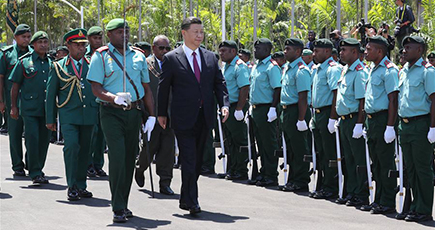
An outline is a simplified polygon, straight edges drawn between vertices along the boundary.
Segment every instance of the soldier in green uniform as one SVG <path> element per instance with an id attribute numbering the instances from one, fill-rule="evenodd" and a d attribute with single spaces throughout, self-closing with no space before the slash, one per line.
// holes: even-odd
<path id="1" fill-rule="evenodd" d="M 337 90 L 337 82 L 340 76 L 341 68 L 337 62 L 336 63 L 332 57 L 333 44 L 330 40 L 324 39 L 320 39 L 313 42 L 314 48 L 313 58 L 318 64 L 313 66 L 312 75 L 312 106 L 314 110 L 314 114 L 312 120 L 312 130 L 317 152 L 318 162 L 317 166 L 323 173 L 323 178 L 320 184 L 320 189 L 313 194 L 313 197 L 317 199 L 329 199 L 335 197 L 338 192 L 338 185 L 336 177 L 338 169 L 329 167 L 329 160 L 337 160 L 335 138 L 335 124 L 337 120 L 337 116 L 335 108 L 335 101 Z"/>
<path id="2" fill-rule="evenodd" d="M 428 61 L 431 65 L 435 66 L 435 51 L 432 51 L 427 57 Z"/>
<path id="3" fill-rule="evenodd" d="M 56 61 L 61 59 L 68 55 L 69 53 L 69 51 L 67 47 L 65 46 L 59 46 L 58 48 L 57 46 L 55 58 Z"/>
<path id="4" fill-rule="evenodd" d="M 290 38 L 285 40 L 285 57 L 288 62 L 283 68 L 282 80 L 281 97 L 282 112 L 281 117 L 282 129 L 284 133 L 287 149 L 287 159 L 291 159 L 289 163 L 290 169 L 288 181 L 284 187 L 284 191 L 308 191 L 309 175 L 309 163 L 303 161 L 304 156 L 309 154 L 308 137 L 308 123 L 311 117 L 311 114 L 308 107 L 309 97 L 311 90 L 311 72 L 304 62 L 301 57 L 304 44 L 302 40 L 294 38 Z"/>
<path id="5" fill-rule="evenodd" d="M 47 86 L 47 101 L 46 105 L 47 115 L 46 119 L 47 127 L 54 132 L 56 128 L 55 120 L 58 109 L 60 122 L 64 139 L 64 157 L 66 176 L 68 188 L 67 195 L 68 200 L 72 201 L 92 197 L 92 193 L 86 190 L 86 172 L 89 153 L 91 136 L 94 125 L 97 123 L 97 105 L 89 83 L 86 80 L 86 75 L 89 67 L 89 61 L 85 56 L 87 39 L 86 38 L 86 29 L 74 29 L 65 34 L 63 38 L 70 52 L 69 55 L 54 63 Z"/>
<path id="6" fill-rule="evenodd" d="M 247 146 L 247 125 L 243 122 L 248 106 L 247 101 L 249 93 L 249 70 L 245 62 L 240 59 L 237 54 L 238 48 L 237 44 L 234 41 L 226 40 L 219 45 L 219 52 L 221 60 L 226 63 L 225 64 L 222 70 L 226 83 L 229 95 L 230 107 L 230 115 L 224 126 L 226 137 L 229 143 L 229 161 L 230 165 L 226 179 L 231 180 L 245 180 L 248 178 L 246 160 L 248 156 L 247 152 L 239 147 L 243 146 Z"/>
<path id="7" fill-rule="evenodd" d="M 360 207 L 364 211 L 369 211 L 374 214 L 381 214 L 395 212 L 395 199 L 397 182 L 396 178 L 389 178 L 388 174 L 390 170 L 396 170 L 395 163 L 395 141 L 396 136 L 395 127 L 397 117 L 398 95 L 399 90 L 398 85 L 398 69 L 396 65 L 391 62 L 387 56 L 388 50 L 388 41 L 383 36 L 368 37 L 368 43 L 366 47 L 366 59 L 374 64 L 372 69 L 369 74 L 366 89 L 364 110 L 368 114 L 365 122 L 367 131 L 367 142 L 372 163 L 372 171 L 373 177 L 376 183 L 376 187 L 374 204 Z"/>
<path id="8" fill-rule="evenodd" d="M 93 92 L 100 104 L 100 117 L 101 125 L 109 150 L 108 154 L 109 158 L 109 181 L 112 197 L 111 201 L 114 214 L 113 219 L 114 222 L 124 222 L 129 218 L 133 216 L 132 212 L 127 208 L 129 195 L 133 178 L 135 159 L 139 151 L 139 132 L 141 125 L 142 112 L 138 109 L 139 104 L 143 101 L 150 115 L 145 124 L 144 132 L 149 138 L 155 122 L 153 98 L 149 84 L 149 78 L 147 64 L 144 54 L 139 50 L 127 45 L 130 33 L 128 23 L 123 20 L 118 18 L 110 21 L 107 25 L 107 35 L 110 41 L 109 45 L 99 48 L 96 54 L 92 56 L 87 78 L 92 85 Z M 122 63 L 123 55 L 125 55 L 126 64 L 125 69 L 127 79 L 123 79 L 123 71 L 124 67 Z M 124 80 L 126 84 L 125 87 L 127 92 L 124 92 Z"/>
<path id="9" fill-rule="evenodd" d="M 0 60 L 0 112 L 5 114 L 8 124 L 9 145 L 13 171 L 15 176 L 24 176 L 26 175 L 24 170 L 25 166 L 23 159 L 22 135 L 23 131 L 23 121 L 21 116 L 19 114 L 18 119 L 11 119 L 10 116 L 11 102 L 10 93 L 13 83 L 8 79 L 12 70 L 18 61 L 18 58 L 32 50 L 29 45 L 32 36 L 30 27 L 25 24 L 19 24 L 14 33 L 15 45 L 4 47 L 1 49 L 2 53 Z M 25 157 L 26 165 L 27 163 L 27 157 Z M 19 106 L 18 102 L 17 106 Z"/>
<path id="10" fill-rule="evenodd" d="M 432 212 L 434 191 L 432 166 L 431 162 L 433 153 L 433 149 L 432 145 L 435 141 L 435 68 L 430 64 L 422 59 L 426 46 L 423 38 L 416 36 L 404 37 L 403 43 L 404 51 L 403 50 L 404 57 L 407 62 L 399 73 L 399 114 L 400 118 L 399 125 L 399 142 L 402 148 L 404 161 L 406 165 L 408 178 L 413 195 L 413 199 L 410 209 L 410 213 L 406 216 L 405 220 L 418 222 L 423 221 L 432 220 Z"/>
<path id="11" fill-rule="evenodd" d="M 9 79 L 13 84 L 11 91 L 11 110 L 10 115 L 12 119 L 17 120 L 20 114 L 23 118 L 25 131 L 25 143 L 27 151 L 29 176 L 32 180 L 34 184 L 44 184 L 49 183 L 42 171 L 45 164 L 49 142 L 50 132 L 45 126 L 45 111 L 44 107 L 46 87 L 49 72 L 52 68 L 52 61 L 47 57 L 47 53 L 49 46 L 49 42 L 47 33 L 42 31 L 37 31 L 33 36 L 30 43 L 35 49 L 21 57 L 10 74 Z M 20 96 L 20 110 L 17 105 L 19 94 Z"/>
<path id="12" fill-rule="evenodd" d="M 360 47 L 359 41 L 351 37 L 340 41 L 340 55 L 341 59 L 346 65 L 343 69 L 339 80 L 336 101 L 336 110 L 341 119 L 340 124 L 340 141 L 342 153 L 346 160 L 346 172 L 347 182 L 346 187 L 348 194 L 352 198 L 346 202 L 346 206 L 359 206 L 368 204 L 368 186 L 366 185 L 367 175 L 363 173 L 357 173 L 358 166 L 362 167 L 366 167 L 365 149 L 365 141 L 363 137 L 364 107 L 365 88 L 367 76 L 363 63 L 358 59 Z"/>
<path id="13" fill-rule="evenodd" d="M 273 46 L 271 41 L 266 38 L 261 38 L 254 43 L 255 51 L 255 58 L 258 59 L 251 72 L 250 77 L 250 103 L 252 107 L 252 117 L 254 125 L 254 131 L 257 142 L 259 154 L 261 158 L 261 163 L 260 176 L 249 182 L 258 186 L 273 186 L 278 185 L 278 174 L 277 170 L 278 164 L 278 158 L 274 152 L 278 149 L 277 136 L 277 125 L 276 123 L 277 113 L 276 109 L 279 103 L 281 87 L 281 71 L 277 62 L 272 59 L 270 54 Z"/>
<path id="14" fill-rule="evenodd" d="M 98 176 L 103 177 L 107 176 L 106 172 L 103 170 L 104 160 L 104 152 L 106 147 L 106 143 L 104 137 L 104 136 L 99 119 L 99 116 L 97 116 L 98 124 L 94 126 L 91 143 L 90 158 L 89 167 L 88 165 L 87 176 L 92 177 Z M 90 60 L 95 51 L 103 45 L 103 39 L 102 41 L 103 32 L 102 28 L 98 26 L 92 26 L 88 31 L 87 37 L 88 37 L 89 44 L 86 48 L 86 52 L 85 56 Z"/>

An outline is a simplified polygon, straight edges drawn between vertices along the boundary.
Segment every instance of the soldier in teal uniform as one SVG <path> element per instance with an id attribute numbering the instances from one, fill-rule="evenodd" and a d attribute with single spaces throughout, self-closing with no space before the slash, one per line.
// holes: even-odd
<path id="1" fill-rule="evenodd" d="M 308 105 L 311 91 L 311 72 L 304 62 L 301 57 L 304 44 L 302 40 L 294 38 L 290 38 L 285 40 L 285 48 L 284 53 L 288 63 L 284 65 L 283 70 L 282 78 L 281 99 L 282 111 L 280 120 L 282 124 L 282 129 L 284 133 L 287 149 L 287 159 L 292 159 L 288 162 L 290 166 L 289 178 L 283 189 L 286 191 L 308 191 L 309 175 L 309 163 L 303 160 L 304 156 L 309 154 L 308 137 L 308 125 L 311 115 Z"/>
<path id="2" fill-rule="evenodd" d="M 104 153 L 106 146 L 106 144 L 99 119 L 99 116 L 97 116 L 98 124 L 94 126 L 91 143 L 90 158 L 89 167 L 88 165 L 87 175 L 90 177 L 94 177 L 96 176 L 103 177 L 107 176 L 106 172 L 103 170 L 104 160 Z M 103 45 L 103 39 L 102 41 L 103 32 L 102 28 L 98 26 L 94 26 L 89 28 L 87 36 L 89 43 L 86 48 L 86 52 L 85 56 L 90 60 L 95 51 Z"/>
<path id="3" fill-rule="evenodd" d="M 89 61 L 85 56 L 87 39 L 86 38 L 86 29 L 74 29 L 65 34 L 63 38 L 70 52 L 69 55 L 54 63 L 47 86 L 47 101 L 46 105 L 47 115 L 46 122 L 49 129 L 55 132 L 56 128 L 55 119 L 58 111 L 64 139 L 64 149 L 63 147 L 66 176 L 68 188 L 67 195 L 68 200 L 74 201 L 83 198 L 90 198 L 93 194 L 87 190 L 86 175 L 87 164 L 89 157 L 89 153 L 92 130 L 97 121 L 97 112 L 98 106 L 96 102 L 89 83 L 85 80 L 89 66 Z"/>
<path id="4" fill-rule="evenodd" d="M 431 65 L 435 66 L 435 51 L 432 51 L 427 57 L 428 61 Z"/>
<path id="5" fill-rule="evenodd" d="M 29 45 L 32 36 L 30 27 L 25 24 L 19 24 L 14 33 L 15 45 L 4 47 L 1 49 L 2 53 L 0 60 L 0 112 L 4 114 L 8 123 L 8 130 L 10 154 L 12 163 L 12 168 L 15 176 L 24 176 L 26 175 L 24 170 L 25 166 L 23 159 L 22 134 L 23 132 L 23 121 L 21 116 L 19 114 L 18 119 L 11 119 L 10 116 L 11 102 L 10 93 L 13 83 L 8 79 L 12 70 L 18 61 L 18 58 L 32 50 Z M 27 157 L 25 157 L 26 165 L 27 163 Z M 17 106 L 19 106 L 18 102 Z"/>
<path id="6" fill-rule="evenodd" d="M 238 47 L 235 41 L 225 40 L 219 46 L 219 52 L 221 59 L 225 64 L 222 70 L 226 83 L 229 95 L 230 107 L 230 115 L 227 121 L 224 123 L 225 135 L 229 143 L 229 161 L 230 165 L 226 179 L 231 180 L 245 180 L 248 178 L 246 160 L 248 157 L 246 150 L 239 147 L 243 146 L 247 146 L 247 127 L 244 121 L 245 114 L 248 108 L 247 100 L 249 93 L 249 70 L 245 62 L 240 59 L 237 54 Z"/>
<path id="7" fill-rule="evenodd" d="M 364 211 L 369 211 L 374 214 L 381 214 L 395 212 L 395 203 L 397 179 L 388 177 L 389 170 L 396 170 L 395 161 L 395 150 L 396 126 L 399 88 L 398 87 L 398 69 L 396 65 L 391 62 L 387 56 L 388 50 L 388 41 L 383 36 L 368 37 L 368 43 L 366 47 L 366 60 L 373 62 L 373 67 L 369 74 L 366 87 L 364 111 L 368 114 L 365 122 L 367 131 L 367 142 L 372 163 L 372 172 L 374 180 L 376 184 L 375 199 L 373 204 L 360 207 Z"/>
<path id="8" fill-rule="evenodd" d="M 148 68 L 144 54 L 139 50 L 127 45 L 130 33 L 128 23 L 121 19 L 117 18 L 110 21 L 107 25 L 107 35 L 110 41 L 109 45 L 99 48 L 92 57 L 87 77 L 87 79 L 92 85 L 92 90 L 97 99 L 100 104 L 100 117 L 101 125 L 109 150 L 108 154 L 109 158 L 109 183 L 112 196 L 111 200 L 114 222 L 125 222 L 129 218 L 133 217 L 132 213 L 128 208 L 128 200 L 132 182 L 135 164 L 135 159 L 139 151 L 139 132 L 141 125 L 142 112 L 138 109 L 139 103 L 144 102 L 150 116 L 148 117 L 144 127 L 144 132 L 149 139 L 156 120 L 154 113 L 154 104 L 149 82 Z M 123 92 L 123 64 L 122 66 L 123 54 L 126 58 L 126 62 L 125 71 L 131 80 L 126 79 L 126 92 Z M 125 46 L 125 54 L 123 49 Z"/>
<path id="9" fill-rule="evenodd" d="M 358 59 L 360 47 L 359 41 L 351 37 L 340 41 L 340 55 L 341 59 L 346 65 L 343 69 L 339 80 L 336 101 L 336 110 L 341 119 L 339 124 L 340 128 L 340 141 L 342 152 L 346 162 L 346 175 L 347 179 L 346 190 L 351 198 L 346 202 L 346 206 L 357 206 L 368 205 L 368 187 L 366 184 L 367 178 L 367 174 L 357 172 L 358 166 L 362 167 L 366 167 L 365 147 L 365 141 L 363 137 L 364 107 L 365 88 L 367 77 L 367 73 L 362 62 Z"/>
<path id="10" fill-rule="evenodd" d="M 278 150 L 277 135 L 277 107 L 280 101 L 281 83 L 281 71 L 277 62 L 272 59 L 270 54 L 273 46 L 271 41 L 266 38 L 261 38 L 254 43 L 255 51 L 255 58 L 258 59 L 251 71 L 250 78 L 250 104 L 252 107 L 252 116 L 254 127 L 255 137 L 257 141 L 258 149 L 261 160 L 260 176 L 247 183 L 259 186 L 274 186 L 278 184 L 278 174 L 277 170 L 278 164 L 278 158 L 275 154 L 275 151 Z"/>
<path id="11" fill-rule="evenodd" d="M 286 59 L 286 58 L 283 51 L 277 51 L 279 52 L 275 52 L 272 56 L 272 59 L 276 61 L 281 69 L 282 69 L 284 64 L 287 62 Z"/>
<path id="12" fill-rule="evenodd" d="M 49 48 L 49 42 L 47 32 L 39 31 L 33 35 L 30 44 L 34 46 L 34 50 L 20 57 L 9 77 L 9 79 L 13 84 L 11 91 L 11 110 L 10 115 L 12 119 L 17 120 L 20 114 L 23 118 L 25 131 L 25 143 L 27 151 L 29 176 L 32 180 L 34 184 L 44 184 L 49 183 L 42 171 L 45 164 L 49 142 L 50 132 L 45 126 L 45 95 L 48 76 L 52 68 L 52 62 L 47 56 L 47 52 Z M 19 110 L 17 104 L 20 95 L 20 105 Z"/>
<path id="13" fill-rule="evenodd" d="M 239 58 L 247 64 L 249 70 L 252 70 L 253 65 L 251 59 L 250 61 L 251 57 L 251 51 L 250 51 L 246 49 L 240 49 L 239 54 L 238 53 Z"/>
<path id="14" fill-rule="evenodd" d="M 338 185 L 336 177 L 338 169 L 329 167 L 329 160 L 337 160 L 335 138 L 335 124 L 337 120 L 337 116 L 335 108 L 335 99 L 337 91 L 337 82 L 340 76 L 341 68 L 338 63 L 333 60 L 332 56 L 333 44 L 330 40 L 324 39 L 320 39 L 313 42 L 314 48 L 313 57 L 317 64 L 312 71 L 312 105 L 314 112 L 312 120 L 312 130 L 316 147 L 318 162 L 317 166 L 323 173 L 323 178 L 320 184 L 320 188 L 315 188 L 318 190 L 312 196 L 317 199 L 329 199 L 338 195 Z"/>
<path id="15" fill-rule="evenodd" d="M 399 142 L 402 148 L 404 162 L 406 165 L 408 178 L 413 195 L 413 200 L 411 204 L 410 211 L 404 220 L 418 222 L 432 220 L 432 214 L 434 190 L 432 166 L 433 144 L 435 140 L 435 68 L 429 63 L 422 59 L 426 46 L 423 38 L 416 36 L 404 37 L 403 43 L 404 51 L 403 50 L 404 58 L 407 62 L 399 73 L 399 113 L 400 118 L 399 123 Z"/>

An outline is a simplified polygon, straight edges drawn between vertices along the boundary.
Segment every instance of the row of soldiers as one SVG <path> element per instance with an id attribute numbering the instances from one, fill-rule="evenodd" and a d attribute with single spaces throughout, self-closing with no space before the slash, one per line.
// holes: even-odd
<path id="1" fill-rule="evenodd" d="M 360 42 L 352 37 L 340 41 L 340 63 L 333 59 L 333 43 L 325 38 L 314 41 L 314 64 L 310 69 L 303 57 L 311 55 L 301 40 L 292 38 L 286 40 L 283 54 L 274 54 L 278 58 L 283 55 L 286 59 L 281 63 L 271 56 L 272 43 L 269 39 L 261 38 L 254 44 L 255 63 L 248 65 L 237 56 L 238 45 L 232 41 L 225 41 L 220 44 L 219 52 L 221 59 L 225 64 L 222 69 L 230 96 L 230 118 L 223 124 L 227 141 L 230 165 L 226 177 L 230 180 L 248 180 L 247 161 L 250 169 L 248 183 L 260 186 L 278 186 L 278 151 L 281 138 L 284 151 L 284 173 L 289 165 L 289 176 L 281 190 L 297 192 L 307 191 L 310 180 L 309 163 L 303 159 L 313 151 L 320 177 L 315 190 L 309 196 L 317 199 L 335 199 L 336 204 L 343 204 L 376 214 L 396 213 L 397 177 L 390 176 L 390 171 L 395 171 L 396 137 L 400 144 L 399 148 L 403 155 L 409 185 L 413 198 L 410 209 L 398 214 L 396 218 L 408 221 L 424 221 L 432 219 L 433 189 L 433 144 L 435 140 L 435 102 L 435 68 L 424 59 L 426 44 L 422 37 L 412 36 L 403 39 L 402 62 L 401 70 L 387 58 L 388 41 L 379 35 L 368 39 L 367 47 L 361 47 Z M 259 172 L 252 166 L 256 147 L 262 164 Z M 376 182 L 375 199 L 369 202 L 369 190 L 373 190 L 371 178 Z M 331 166 L 331 161 L 340 164 L 339 168 Z M 248 53 L 243 50 L 238 54 L 242 57 Z M 435 59 L 435 54 L 431 53 L 427 58 Z M 361 167 L 371 174 L 361 173 Z M 367 169 L 367 161 L 372 166 Z M 341 173 L 341 163 L 345 169 Z M 366 65 L 364 59 L 372 64 Z M 344 173 L 344 189 L 342 178 Z"/>

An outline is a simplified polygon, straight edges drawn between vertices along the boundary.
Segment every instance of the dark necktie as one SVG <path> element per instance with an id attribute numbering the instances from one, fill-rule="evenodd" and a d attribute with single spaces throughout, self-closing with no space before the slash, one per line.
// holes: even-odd
<path id="1" fill-rule="evenodd" d="M 199 83 L 200 81 L 200 70 L 196 57 L 197 54 L 194 52 L 191 54 L 193 55 L 193 59 L 194 73 L 196 78 Z"/>

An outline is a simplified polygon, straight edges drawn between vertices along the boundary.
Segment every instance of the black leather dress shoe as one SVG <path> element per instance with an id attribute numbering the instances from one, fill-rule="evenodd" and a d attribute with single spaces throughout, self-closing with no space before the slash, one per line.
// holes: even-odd
<path id="1" fill-rule="evenodd" d="M 284 186 L 280 186 L 280 190 L 287 192 L 293 191 L 294 187 L 293 189 L 293 183 L 291 182 L 286 183 Z"/>
<path id="2" fill-rule="evenodd" d="M 370 212 L 372 214 L 383 214 L 394 213 L 396 212 L 395 208 L 383 206 L 381 205 L 377 207 L 373 207 Z"/>
<path id="3" fill-rule="evenodd" d="M 405 221 L 410 222 L 415 222 L 432 221 L 433 219 L 434 218 L 430 215 L 415 213 L 413 214 L 408 214 L 405 219 Z"/>
<path id="4" fill-rule="evenodd" d="M 96 173 L 97 176 L 102 177 L 107 177 L 108 176 L 106 172 L 102 169 L 95 169 Z"/>
<path id="5" fill-rule="evenodd" d="M 127 218 L 125 214 L 124 210 L 117 210 L 119 211 L 114 211 L 113 220 L 114 223 L 123 223 L 127 221 Z"/>
<path id="6" fill-rule="evenodd" d="M 189 213 L 192 215 L 196 214 L 201 212 L 201 209 L 199 205 L 195 205 L 189 208 Z"/>
<path id="7" fill-rule="evenodd" d="M 90 198 L 94 195 L 93 194 L 85 189 L 78 189 L 78 193 L 81 198 Z"/>
<path id="8" fill-rule="evenodd" d="M 348 200 L 352 199 L 354 197 L 350 195 L 345 196 L 347 197 L 341 198 L 337 198 L 335 202 L 335 203 L 340 204 L 346 204 Z"/>
<path id="9" fill-rule="evenodd" d="M 145 180 L 144 171 L 140 170 L 136 168 L 134 177 L 136 182 L 138 186 L 142 188 L 145 184 Z"/>
<path id="10" fill-rule="evenodd" d="M 183 203 L 180 203 L 179 206 L 180 209 L 184 210 L 189 211 L 189 206 L 188 208 L 187 204 Z"/>
<path id="11" fill-rule="evenodd" d="M 134 216 L 131 210 L 130 210 L 126 208 L 125 210 L 124 208 L 124 213 L 126 217 L 126 218 L 130 218 L 134 217 Z"/>
<path id="12" fill-rule="evenodd" d="M 87 170 L 87 176 L 90 177 L 96 177 L 96 172 L 93 166 L 91 165 L 90 165 Z"/>
<path id="13" fill-rule="evenodd" d="M 68 188 L 67 195 L 67 199 L 70 201 L 75 201 L 80 200 L 80 197 L 78 192 L 77 189 L 73 188 Z"/>
<path id="14" fill-rule="evenodd" d="M 375 208 L 379 206 L 378 204 L 374 203 L 367 205 L 362 205 L 360 208 L 361 211 L 370 211 Z"/>
<path id="15" fill-rule="evenodd" d="M 226 173 L 219 173 L 218 172 L 217 177 L 221 179 L 225 179 L 227 175 L 230 175 Z"/>
<path id="16" fill-rule="evenodd" d="M 215 171 L 207 168 L 206 167 L 202 167 L 200 173 L 202 175 L 208 175 L 215 174 Z"/>
<path id="17" fill-rule="evenodd" d="M 160 186 L 160 192 L 161 194 L 170 195 L 174 195 L 174 191 L 169 187 L 171 186 Z"/>
<path id="18" fill-rule="evenodd" d="M 336 193 L 335 195 L 334 193 L 323 190 L 322 190 L 318 192 L 316 192 L 313 196 L 313 198 L 318 199 L 330 199 L 334 197 L 336 197 Z"/>
<path id="19" fill-rule="evenodd" d="M 44 177 L 39 175 L 35 177 L 32 179 L 33 184 L 47 184 L 49 183 L 47 179 Z"/>
<path id="20" fill-rule="evenodd" d="M 353 198 L 349 200 L 346 202 L 346 206 L 354 207 L 358 206 L 362 206 L 363 205 L 368 204 L 368 200 L 363 200 L 357 197 L 353 197 Z"/>
<path id="21" fill-rule="evenodd" d="M 228 175 L 227 174 L 226 179 L 229 180 L 247 180 L 248 178 L 248 176 L 246 175 L 242 175 L 238 173 L 234 173 L 236 174 Z"/>
<path id="22" fill-rule="evenodd" d="M 405 220 L 405 219 L 408 215 L 412 213 L 413 212 L 401 212 L 403 213 L 398 213 L 395 217 L 395 219 L 400 220 Z"/>
<path id="23" fill-rule="evenodd" d="M 12 175 L 17 176 L 24 176 L 22 177 L 26 176 L 26 174 L 24 170 L 25 169 L 22 169 L 14 171 L 14 174 Z"/>
<path id="24" fill-rule="evenodd" d="M 264 179 L 262 180 L 257 182 L 256 185 L 257 186 L 263 187 L 276 186 L 278 185 L 278 182 L 274 180 L 268 179 Z"/>

